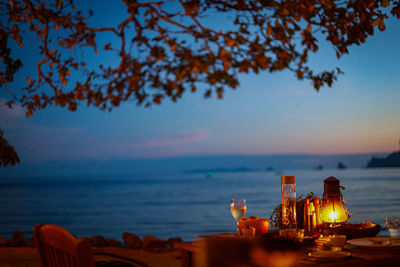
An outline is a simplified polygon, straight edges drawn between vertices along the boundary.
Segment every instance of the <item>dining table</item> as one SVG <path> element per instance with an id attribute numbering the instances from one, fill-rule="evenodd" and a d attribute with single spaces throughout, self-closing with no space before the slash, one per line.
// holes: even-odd
<path id="1" fill-rule="evenodd" d="M 400 240 L 391 242 L 389 237 L 381 237 L 363 238 L 347 240 L 344 246 L 340 249 L 339 257 L 318 257 L 319 254 L 329 254 L 332 248 L 323 244 L 316 239 L 309 238 L 305 239 L 301 242 L 289 240 L 282 240 L 275 231 L 259 237 L 246 238 L 231 234 L 223 234 L 205 235 L 199 236 L 196 240 L 185 242 L 175 244 L 175 248 L 181 250 L 181 267 L 198 267 L 215 266 L 222 267 L 227 266 L 231 267 L 238 266 L 260 267 L 269 266 L 346 266 L 352 267 L 381 266 L 387 267 L 392 266 L 400 266 Z"/>

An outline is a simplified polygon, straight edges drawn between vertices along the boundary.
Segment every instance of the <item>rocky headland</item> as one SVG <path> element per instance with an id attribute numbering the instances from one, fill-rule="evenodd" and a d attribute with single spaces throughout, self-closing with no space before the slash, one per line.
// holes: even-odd
<path id="1" fill-rule="evenodd" d="M 381 158 L 373 157 L 371 159 L 368 163 L 366 167 L 369 168 L 383 168 L 396 167 L 400 167 L 400 151 L 396 152 L 394 152 L 386 157 L 385 158 Z"/>

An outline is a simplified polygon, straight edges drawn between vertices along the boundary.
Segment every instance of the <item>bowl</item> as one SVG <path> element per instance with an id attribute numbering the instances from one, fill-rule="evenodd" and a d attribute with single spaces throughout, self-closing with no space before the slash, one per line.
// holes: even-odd
<path id="1" fill-rule="evenodd" d="M 380 231 L 381 230 L 381 226 L 372 222 L 368 221 L 369 222 L 359 223 L 348 223 L 344 224 L 334 227 L 325 228 L 324 231 L 331 232 L 331 234 L 340 235 L 346 235 L 347 239 L 359 238 L 364 237 L 373 237 L 377 235 Z"/>

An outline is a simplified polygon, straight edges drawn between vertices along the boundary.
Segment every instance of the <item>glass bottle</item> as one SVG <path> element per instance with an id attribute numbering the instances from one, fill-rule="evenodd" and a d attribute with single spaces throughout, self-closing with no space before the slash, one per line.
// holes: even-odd
<path id="1" fill-rule="evenodd" d="M 304 228 L 306 232 L 308 229 L 308 209 L 310 201 L 310 199 L 304 199 L 303 202 L 303 230 Z M 299 215 L 300 217 L 300 214 Z"/>
<path id="2" fill-rule="evenodd" d="M 310 202 L 309 207 L 307 212 L 308 214 L 307 219 L 308 217 L 308 221 L 307 230 L 310 232 L 315 232 L 316 228 L 316 215 L 314 206 L 313 202 Z"/>
<path id="3" fill-rule="evenodd" d="M 321 220 L 320 219 L 320 214 L 319 216 L 320 212 L 321 200 L 320 198 L 315 198 L 313 202 L 314 203 L 316 219 L 316 229 L 321 228 L 322 224 Z"/>
<path id="4" fill-rule="evenodd" d="M 297 229 L 296 212 L 296 201 L 295 180 L 295 176 L 281 176 L 281 184 L 282 206 L 282 229 Z"/>

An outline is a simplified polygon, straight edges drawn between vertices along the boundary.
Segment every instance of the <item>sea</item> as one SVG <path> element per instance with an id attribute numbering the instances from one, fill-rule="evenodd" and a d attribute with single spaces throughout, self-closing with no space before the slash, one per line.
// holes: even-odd
<path id="1" fill-rule="evenodd" d="M 297 196 L 314 192 L 317 196 L 322 197 L 323 191 L 323 180 L 331 176 L 337 177 L 345 188 L 342 192 L 351 213 L 350 222 L 355 223 L 370 221 L 381 225 L 382 229 L 379 235 L 388 235 L 385 223 L 385 216 L 400 216 L 400 168 L 380 169 L 312 170 L 262 171 L 200 173 L 190 173 L 139 175 L 76 176 L 0 178 L 0 235 L 10 239 L 14 230 L 20 230 L 30 238 L 33 234 L 32 229 L 35 224 L 57 224 L 63 226 L 78 237 L 98 235 L 123 241 L 121 236 L 125 231 L 141 236 L 152 235 L 165 239 L 172 237 L 180 237 L 186 241 L 192 240 L 203 234 L 234 233 L 237 225 L 230 213 L 230 202 L 232 198 L 244 198 L 247 202 L 246 217 L 253 216 L 269 218 L 275 207 L 281 203 L 280 175 L 294 175 L 296 180 L 296 192 Z"/>

